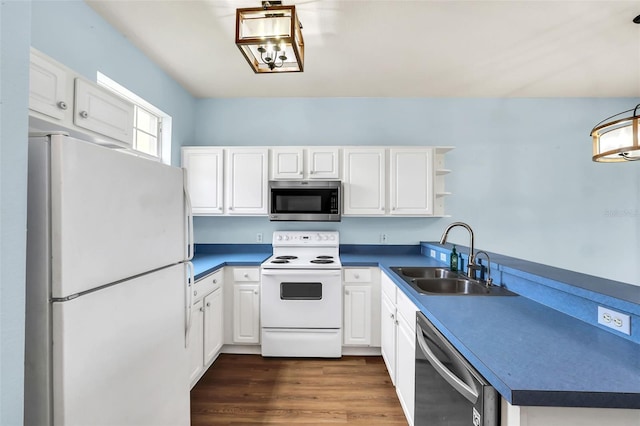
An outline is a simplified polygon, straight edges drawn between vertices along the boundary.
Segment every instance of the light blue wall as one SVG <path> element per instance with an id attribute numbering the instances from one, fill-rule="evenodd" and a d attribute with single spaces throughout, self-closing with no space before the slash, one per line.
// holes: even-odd
<path id="1" fill-rule="evenodd" d="M 32 20 L 32 45 L 36 48 L 89 79 L 95 82 L 97 70 L 101 72 L 162 110 L 173 117 L 172 141 L 172 164 L 180 165 L 180 145 L 193 139 L 195 103 L 195 99 L 170 77 L 81 0 L 71 1 L 38 1 L 33 3 Z"/>
<path id="2" fill-rule="evenodd" d="M 0 5 L 0 416 L 0 425 L 14 426 L 23 425 L 23 382 L 24 348 L 26 221 L 27 146 L 26 137 L 28 129 L 27 113 L 30 24 L 31 2 L 2 1 Z"/>
<path id="3" fill-rule="evenodd" d="M 337 224 L 305 224 L 271 223 L 265 218 L 196 218 L 196 240 L 203 243 L 255 242 L 257 232 L 264 232 L 266 242 L 274 229 L 335 229 L 340 231 L 342 243 L 378 244 L 381 232 L 389 235 L 388 244 L 414 244 L 421 240 L 437 240 L 448 223 L 459 220 L 469 223 L 475 230 L 477 247 L 507 255 L 640 285 L 639 192 L 640 163 L 598 164 L 591 161 L 590 129 L 601 119 L 635 106 L 639 99 L 468 99 L 284 98 L 208 99 L 198 101 L 194 145 L 451 145 L 457 147 L 446 156 L 447 167 L 454 171 L 447 178 L 447 189 L 454 194 L 446 199 L 448 218 L 348 218 Z M 463 230 L 453 230 L 451 241 L 467 245 L 468 237 Z"/>

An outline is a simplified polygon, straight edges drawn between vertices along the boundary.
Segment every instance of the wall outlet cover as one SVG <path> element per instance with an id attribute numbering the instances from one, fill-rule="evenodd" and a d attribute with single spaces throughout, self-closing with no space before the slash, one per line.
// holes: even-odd
<path id="1" fill-rule="evenodd" d="M 630 316 L 602 306 L 598 306 L 598 323 L 604 326 L 625 334 L 629 335 L 631 334 L 630 327 Z"/>

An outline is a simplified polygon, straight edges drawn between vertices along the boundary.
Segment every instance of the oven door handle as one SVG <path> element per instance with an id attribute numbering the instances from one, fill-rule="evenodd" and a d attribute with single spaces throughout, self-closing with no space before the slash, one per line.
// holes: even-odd
<path id="1" fill-rule="evenodd" d="M 272 276 L 277 275 L 283 276 L 304 274 L 306 275 L 329 276 L 341 276 L 341 270 L 327 270 L 305 269 L 304 270 L 298 269 L 262 269 L 261 272 L 262 275 Z"/>
<path id="2" fill-rule="evenodd" d="M 472 403 L 475 404 L 478 398 L 478 392 L 471 388 L 452 372 L 444 366 L 444 365 L 435 355 L 428 346 L 423 334 L 422 329 L 418 323 L 416 326 L 416 336 L 418 344 L 422 352 L 427 359 L 440 376 L 445 380 L 459 393 Z"/>

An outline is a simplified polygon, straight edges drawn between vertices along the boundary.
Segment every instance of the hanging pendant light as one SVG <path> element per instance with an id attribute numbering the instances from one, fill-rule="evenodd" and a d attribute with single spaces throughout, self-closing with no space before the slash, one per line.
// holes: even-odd
<path id="1" fill-rule="evenodd" d="M 236 10 L 236 44 L 255 73 L 296 72 L 302 72 L 304 68 L 304 43 L 301 31 L 302 27 L 298 19 L 295 6 L 282 6 L 280 1 L 262 1 L 263 6 L 256 8 L 242 8 Z"/>
<path id="2" fill-rule="evenodd" d="M 639 143 L 640 103 L 634 109 L 628 110 L 607 118 L 596 125 L 591 132 L 593 140 L 593 155 L 592 160 L 595 162 L 619 162 L 640 160 L 640 145 Z"/>

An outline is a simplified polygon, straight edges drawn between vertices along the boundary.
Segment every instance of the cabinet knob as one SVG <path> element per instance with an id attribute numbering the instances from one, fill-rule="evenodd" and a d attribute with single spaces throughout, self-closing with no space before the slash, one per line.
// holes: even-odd
<path id="1" fill-rule="evenodd" d="M 350 293 L 347 289 L 345 292 L 346 295 L 349 295 Z"/>
<path id="2" fill-rule="evenodd" d="M 59 101 L 57 104 L 57 105 L 60 109 L 65 110 L 67 109 L 67 106 L 66 102 L 62 101 Z"/>
<path id="3" fill-rule="evenodd" d="M 394 314 L 390 314 L 390 318 L 393 319 L 394 319 Z"/>
<path id="4" fill-rule="evenodd" d="M 207 307 L 210 307 L 211 305 L 210 301 L 209 303 L 208 301 L 206 304 Z"/>
<path id="5" fill-rule="evenodd" d="M 83 118 L 88 118 L 88 114 L 89 115 L 87 111 L 82 111 L 78 114 Z"/>
<path id="6" fill-rule="evenodd" d="M 227 209 L 232 210 L 233 210 L 233 207 L 230 207 Z"/>
<path id="7" fill-rule="evenodd" d="M 213 284 L 216 284 L 217 283 L 217 279 L 213 279 Z"/>
<path id="8" fill-rule="evenodd" d="M 243 277 L 244 275 L 244 278 L 249 278 L 249 274 L 248 273 L 244 273 Z"/>
<path id="9" fill-rule="evenodd" d="M 194 296 L 197 296 L 198 293 L 197 290 L 193 292 Z"/>
<path id="10" fill-rule="evenodd" d="M 254 294 L 257 295 L 258 294 L 258 290 L 254 290 Z"/>
<path id="11" fill-rule="evenodd" d="M 357 274 L 354 274 L 354 278 L 357 279 L 361 278 L 360 277 L 359 274 L 355 273 Z"/>
<path id="12" fill-rule="evenodd" d="M 399 324 L 398 320 L 395 320 L 395 325 L 399 325 Z"/>
<path id="13" fill-rule="evenodd" d="M 310 170 L 309 173 L 309 174 L 313 174 L 316 172 L 314 170 Z"/>
<path id="14" fill-rule="evenodd" d="M 199 309 L 200 312 L 203 312 L 204 310 L 203 306 L 202 308 L 201 306 Z"/>
<path id="15" fill-rule="evenodd" d="M 395 212 L 396 208 L 397 207 L 392 207 L 392 211 L 393 209 Z"/>
<path id="16" fill-rule="evenodd" d="M 382 211 L 384 211 L 385 207 L 384 209 L 384 206 L 381 206 L 380 209 Z"/>

